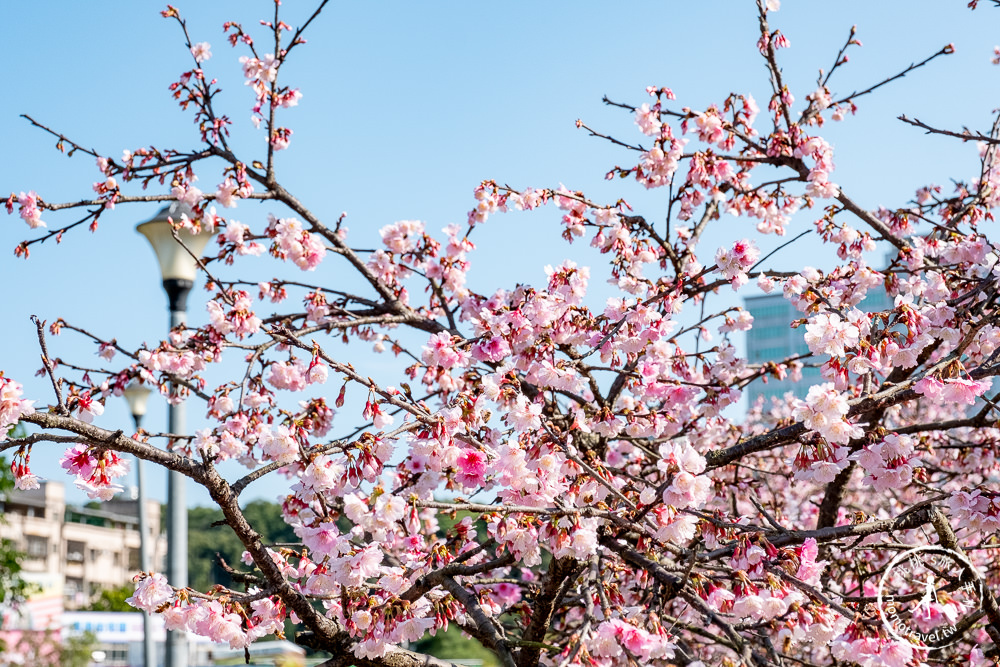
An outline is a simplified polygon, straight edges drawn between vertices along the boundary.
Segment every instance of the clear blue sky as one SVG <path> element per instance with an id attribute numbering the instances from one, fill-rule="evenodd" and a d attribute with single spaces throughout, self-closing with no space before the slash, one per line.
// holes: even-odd
<path id="1" fill-rule="evenodd" d="M 567 185 L 609 202 L 623 196 L 648 218 L 663 221 L 666 191 L 647 192 L 632 182 L 605 183 L 603 176 L 614 164 L 628 165 L 633 156 L 576 130 L 575 119 L 626 140 L 641 141 L 629 115 L 603 106 L 601 96 L 636 104 L 646 101 L 646 85 L 669 86 L 678 94 L 677 106 L 703 107 L 734 92 L 751 92 L 764 107 L 768 98 L 767 74 L 756 50 L 756 10 L 750 0 L 681 2 L 334 3 L 321 15 L 283 73 L 283 82 L 300 87 L 305 97 L 281 121 L 295 131 L 291 148 L 279 156 L 278 169 L 286 186 L 327 220 L 346 210 L 354 244 L 372 248 L 380 226 L 402 219 L 424 219 L 432 231 L 465 219 L 475 186 L 486 177 L 518 187 Z M 900 112 L 944 127 L 988 128 L 1000 71 L 989 62 L 1000 24 L 1000 11 L 989 5 L 970 13 L 963 2 L 902 1 L 818 3 L 787 0 L 771 22 L 791 39 L 792 48 L 781 53 L 786 79 L 800 102 L 813 89 L 818 67 L 828 68 L 853 23 L 863 44 L 830 86 L 839 95 L 864 88 L 953 42 L 958 51 L 859 102 L 859 115 L 823 132 L 835 146 L 836 181 L 864 206 L 903 206 L 918 186 L 977 173 L 975 147 L 939 137 L 927 137 L 894 119 Z M 90 3 L 64 1 L 21 4 L 7 16 L 8 92 L 0 101 L 0 193 L 34 189 L 50 202 L 86 198 L 98 174 L 90 157 L 68 159 L 52 149 L 54 141 L 17 116 L 24 112 L 102 153 L 115 156 L 140 146 L 197 147 L 196 129 L 169 97 L 167 86 L 191 63 L 174 22 L 161 19 L 157 3 L 120 0 Z M 166 327 L 165 303 L 152 253 L 133 228 L 156 211 L 156 206 L 127 206 L 103 217 L 99 232 L 75 231 L 61 245 L 35 246 L 29 261 L 14 259 L 12 249 L 31 232 L 17 216 L 0 218 L 0 273 L 4 326 L 0 331 L 0 366 L 43 405 L 53 397 L 45 379 L 33 377 L 40 365 L 31 313 L 50 321 L 60 317 L 131 347 L 158 339 Z M 553 211 L 495 217 L 478 233 L 472 287 L 484 290 L 543 279 L 542 266 L 581 254 L 582 248 L 568 248 L 559 241 L 558 215 Z M 250 29 L 270 11 L 271 2 L 177 2 L 195 41 L 209 41 L 214 55 L 205 70 L 224 84 L 220 107 L 234 119 L 234 144 L 259 153 L 265 138 L 249 124 L 250 92 L 243 87 L 237 51 L 226 45 L 220 28 L 225 20 L 239 20 Z M 96 366 L 95 347 L 68 335 L 50 341 L 53 356 Z M 706 242 L 706 252 L 733 237 L 752 234 L 750 223 L 729 217 Z M 57 470 L 55 450 L 47 456 L 39 446 L 33 457 L 39 474 L 72 483 Z M 814 246 L 804 245 L 775 259 L 774 268 L 802 268 Z M 125 401 L 111 401 L 99 424 L 111 428 L 128 425 Z M 270 208 L 242 205 L 232 216 L 259 229 Z M 295 27 L 307 16 L 310 3 L 285 1 L 284 20 Z M 165 408 L 155 399 L 145 425 L 152 429 L 165 422 Z M 239 275 L 259 279 L 274 272 L 263 259 Z M 331 284 L 338 273 L 333 259 L 313 277 Z M 201 405 L 191 404 L 188 430 L 203 426 Z M 151 496 L 164 497 L 163 474 L 151 474 Z M 799 215 L 789 233 L 806 230 L 814 215 Z M 192 298 L 191 322 L 205 321 L 203 306 Z M 273 500 L 281 485 L 260 486 L 255 494 Z M 220 178 L 205 171 L 200 186 L 210 192 Z M 48 214 L 49 227 L 71 221 L 67 215 Z M 782 242 L 772 237 L 758 241 L 765 251 Z M 191 490 L 192 503 L 207 503 L 207 497 Z"/>

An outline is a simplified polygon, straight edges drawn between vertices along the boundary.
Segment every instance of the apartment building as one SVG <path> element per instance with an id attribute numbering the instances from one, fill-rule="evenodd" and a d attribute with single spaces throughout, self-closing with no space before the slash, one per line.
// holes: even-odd
<path id="1" fill-rule="evenodd" d="M 41 629 L 59 623 L 52 617 L 67 609 L 76 609 L 88 603 L 100 590 L 117 587 L 129 582 L 140 569 L 140 537 L 136 494 L 124 499 L 108 501 L 92 508 L 67 505 L 64 484 L 48 480 L 37 489 L 29 491 L 12 491 L 0 500 L 0 509 L 4 521 L 0 525 L 0 536 L 12 540 L 16 548 L 26 554 L 22 562 L 22 576 L 37 587 L 23 615 L 14 622 L 24 628 Z M 145 511 L 148 530 L 147 543 L 154 571 L 163 571 L 167 540 L 160 529 L 160 503 L 147 500 Z"/>

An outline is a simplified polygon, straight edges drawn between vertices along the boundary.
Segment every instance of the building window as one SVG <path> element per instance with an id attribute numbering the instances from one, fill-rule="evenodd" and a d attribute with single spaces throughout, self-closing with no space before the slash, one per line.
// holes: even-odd
<path id="1" fill-rule="evenodd" d="M 128 647 L 120 644 L 110 644 L 108 645 L 103 645 L 102 648 L 106 655 L 105 660 L 103 664 L 107 665 L 111 667 L 128 665 Z"/>
<path id="2" fill-rule="evenodd" d="M 797 311 L 792 307 L 790 303 L 784 302 L 777 305 L 770 305 L 762 307 L 756 307 L 748 304 L 747 309 L 755 319 L 774 318 L 779 317 L 791 319 Z"/>
<path id="3" fill-rule="evenodd" d="M 787 323 L 783 325 L 755 327 L 753 330 L 754 336 L 762 340 L 776 338 L 787 339 L 791 328 Z"/>
<path id="4" fill-rule="evenodd" d="M 789 356 L 795 354 L 788 345 L 777 346 L 764 348 L 751 351 L 751 363 L 763 361 L 782 361 Z M 806 348 L 800 352 L 801 354 L 809 350 L 803 343 L 802 347 Z"/>
<path id="5" fill-rule="evenodd" d="M 44 559 L 48 553 L 48 539 L 44 537 L 29 535 L 26 536 L 27 546 L 26 551 L 29 559 Z"/>
<path id="6" fill-rule="evenodd" d="M 96 562 L 98 558 L 100 553 L 98 549 L 90 549 L 90 562 Z"/>
<path id="7" fill-rule="evenodd" d="M 128 570 L 138 570 L 142 568 L 140 557 L 140 549 L 131 549 L 131 547 L 128 551 Z"/>
<path id="8" fill-rule="evenodd" d="M 84 583 L 81 578 L 66 577 L 64 585 L 64 596 L 67 598 L 74 598 L 83 591 Z"/>
<path id="9" fill-rule="evenodd" d="M 69 562 L 77 562 L 82 563 L 85 559 L 85 554 L 86 550 L 85 543 L 77 541 L 67 541 L 67 547 L 66 560 Z"/>

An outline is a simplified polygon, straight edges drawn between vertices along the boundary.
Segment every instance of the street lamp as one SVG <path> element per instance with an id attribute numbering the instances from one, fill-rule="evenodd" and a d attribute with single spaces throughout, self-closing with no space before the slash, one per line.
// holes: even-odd
<path id="1" fill-rule="evenodd" d="M 185 324 L 187 298 L 197 274 L 197 263 L 193 256 L 200 257 L 212 233 L 206 232 L 195 234 L 186 229 L 177 229 L 177 235 L 187 249 L 174 238 L 171 220 L 179 220 L 183 214 L 190 214 L 190 209 L 178 201 L 162 208 L 152 219 L 138 225 L 136 229 L 148 239 L 158 259 L 164 288 L 168 297 L 170 329 Z M 168 556 L 167 571 L 168 579 L 174 587 L 186 587 L 188 582 L 187 555 L 187 512 L 185 496 L 185 478 L 180 472 L 168 471 L 167 524 Z M 182 631 L 171 630 L 167 632 L 166 653 L 166 667 L 187 667 L 187 641 Z M 185 429 L 184 403 L 169 403 L 168 408 L 168 433 L 182 435 Z"/>
<path id="2" fill-rule="evenodd" d="M 140 569 L 146 573 L 152 570 L 150 553 L 147 545 L 149 537 L 149 528 L 147 524 L 144 476 L 144 460 L 136 456 L 136 469 L 138 493 L 137 503 L 138 507 L 138 525 L 140 536 Z M 146 412 L 147 404 L 151 390 L 139 382 L 133 382 L 124 391 L 124 396 L 129 405 L 130 410 L 137 432 L 140 427 L 142 419 Z M 143 641 L 144 663 L 145 667 L 157 667 L 152 634 L 150 611 L 143 611 Z"/>

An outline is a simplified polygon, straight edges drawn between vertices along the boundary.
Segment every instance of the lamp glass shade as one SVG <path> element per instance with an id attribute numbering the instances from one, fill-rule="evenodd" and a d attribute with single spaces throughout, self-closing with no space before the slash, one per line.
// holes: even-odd
<path id="1" fill-rule="evenodd" d="M 148 387 L 137 382 L 133 382 L 123 392 L 125 398 L 129 405 L 132 416 L 141 416 L 146 415 L 148 398 L 152 392 Z"/>
<path id="2" fill-rule="evenodd" d="M 184 280 L 193 282 L 197 274 L 197 262 L 173 237 L 171 225 L 167 218 L 179 220 L 182 214 L 190 214 L 190 207 L 175 202 L 165 207 L 151 219 L 138 225 L 136 230 L 148 239 L 158 259 L 163 280 Z M 200 257 L 214 232 L 204 231 L 196 235 L 187 229 L 182 229 L 177 231 L 179 237 L 195 256 Z"/>

